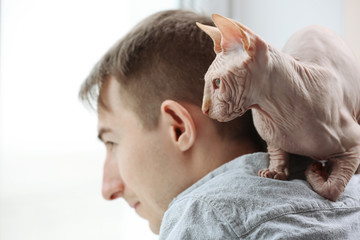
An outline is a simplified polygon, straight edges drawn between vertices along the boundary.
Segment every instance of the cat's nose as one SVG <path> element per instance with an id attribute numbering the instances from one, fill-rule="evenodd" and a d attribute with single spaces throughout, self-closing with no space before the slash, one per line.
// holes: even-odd
<path id="1" fill-rule="evenodd" d="M 209 109 L 208 105 L 203 105 L 202 108 L 202 112 L 206 115 L 210 114 L 209 113 L 210 107 Z"/>
<path id="2" fill-rule="evenodd" d="M 209 100 L 205 98 L 203 101 L 202 110 L 205 115 L 208 115 L 209 114 L 210 106 L 210 102 Z"/>

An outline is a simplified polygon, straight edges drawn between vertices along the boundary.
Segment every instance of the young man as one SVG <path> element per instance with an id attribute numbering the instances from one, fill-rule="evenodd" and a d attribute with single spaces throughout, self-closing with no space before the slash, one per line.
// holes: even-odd
<path id="1" fill-rule="evenodd" d="M 257 177 L 258 170 L 267 166 L 268 156 L 263 151 L 263 143 L 256 133 L 249 113 L 228 123 L 218 123 L 204 116 L 201 111 L 204 74 L 215 56 L 212 41 L 194 23 L 199 22 L 210 25 L 212 20 L 191 12 L 178 10 L 161 12 L 151 16 L 143 21 L 108 51 L 95 67 L 82 86 L 80 96 L 82 101 L 97 102 L 99 137 L 106 145 L 107 153 L 104 166 L 103 195 L 105 199 L 112 200 L 123 197 L 140 216 L 148 220 L 152 231 L 160 235 L 160 239 L 316 239 L 354 239 L 360 236 L 360 176 L 355 175 L 338 201 L 334 203 L 318 196 L 304 180 L 281 181 Z M 300 162 L 293 170 L 305 168 L 305 160 Z"/>

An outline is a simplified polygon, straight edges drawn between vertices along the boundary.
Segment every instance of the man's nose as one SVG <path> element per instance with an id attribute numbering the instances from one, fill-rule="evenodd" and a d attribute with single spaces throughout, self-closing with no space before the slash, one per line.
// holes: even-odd
<path id="1" fill-rule="evenodd" d="M 116 161 L 112 160 L 112 161 L 107 160 L 104 165 L 103 177 L 102 194 L 105 200 L 113 200 L 123 196 L 124 189 L 125 187 L 120 175 L 118 167 Z"/>

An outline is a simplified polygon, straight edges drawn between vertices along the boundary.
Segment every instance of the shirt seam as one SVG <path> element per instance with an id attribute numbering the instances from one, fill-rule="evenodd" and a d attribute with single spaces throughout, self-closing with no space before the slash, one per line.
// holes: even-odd
<path id="1" fill-rule="evenodd" d="M 289 215 L 302 214 L 314 212 L 322 212 L 334 210 L 336 211 L 341 210 L 360 210 L 360 207 L 359 207 L 353 206 L 355 207 L 336 207 L 320 208 L 305 210 L 301 210 L 295 211 L 297 210 L 291 211 L 289 211 L 276 216 L 267 218 L 266 220 L 260 221 L 256 224 L 243 234 L 242 234 L 238 237 L 245 237 L 248 235 L 257 228 L 266 223 L 273 220 L 282 218 L 283 217 Z"/>
<path id="2" fill-rule="evenodd" d="M 287 215 L 302 214 L 314 212 L 336 211 L 345 210 L 360 210 L 360 206 L 344 207 L 319 207 L 311 209 L 305 210 L 307 209 L 300 210 L 302 209 L 294 210 L 289 210 L 285 212 L 278 215 L 272 217 L 268 217 L 265 219 L 255 224 L 242 234 L 240 233 L 238 234 L 235 230 L 232 223 L 231 224 L 231 219 L 229 219 L 225 215 L 221 213 L 221 210 L 214 201 L 205 199 L 205 198 L 200 197 L 196 196 L 185 196 L 180 199 L 177 200 L 177 203 L 184 201 L 188 199 L 201 202 L 206 204 L 216 215 L 220 217 L 220 219 L 228 225 L 231 230 L 237 237 L 242 238 L 247 236 L 248 235 L 257 228 L 266 223 L 276 219 L 279 219 Z M 176 204 L 174 201 L 174 205 Z"/>
<path id="3" fill-rule="evenodd" d="M 220 221 L 221 220 L 226 223 L 234 234 L 238 237 L 240 237 L 236 232 L 233 227 L 231 223 L 229 222 L 227 217 L 224 216 L 221 212 L 211 200 L 209 201 L 200 197 L 193 196 L 189 196 L 187 197 L 183 197 L 183 198 L 178 200 L 178 202 L 188 199 L 190 199 L 204 203 L 209 207 L 211 208 L 211 209 L 216 215 L 220 217 Z"/>

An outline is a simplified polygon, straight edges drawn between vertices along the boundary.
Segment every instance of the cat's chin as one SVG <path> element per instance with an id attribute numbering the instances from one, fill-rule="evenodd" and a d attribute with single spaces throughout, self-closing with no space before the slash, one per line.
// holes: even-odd
<path id="1" fill-rule="evenodd" d="M 247 111 L 245 110 L 241 111 L 240 109 L 237 109 L 237 111 L 233 111 L 231 108 L 229 112 L 229 109 L 227 105 L 217 108 L 210 109 L 210 110 L 207 115 L 211 118 L 216 120 L 220 122 L 228 122 L 242 115 Z"/>
<path id="2" fill-rule="evenodd" d="M 213 118 L 220 122 L 228 122 L 238 117 L 240 115 L 235 114 L 232 114 L 228 115 L 222 115 L 218 117 Z"/>
<path id="3" fill-rule="evenodd" d="M 216 118 L 215 119 L 220 122 L 228 122 L 235 119 L 236 118 L 241 116 L 247 111 L 242 111 L 238 112 L 233 112 L 229 114 L 230 113 L 226 114 L 223 114 Z"/>
<path id="4" fill-rule="evenodd" d="M 209 117 L 218 121 L 219 122 L 227 122 L 232 120 L 238 116 L 240 116 L 239 115 L 231 113 L 230 115 L 226 110 L 221 111 L 219 108 L 219 110 L 211 111 L 210 109 L 210 112 L 208 114 Z"/>

